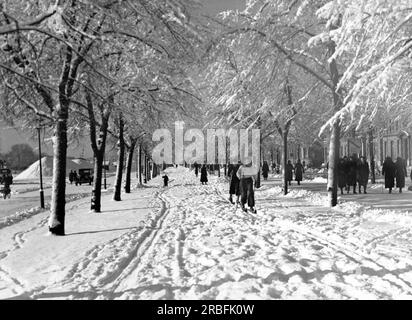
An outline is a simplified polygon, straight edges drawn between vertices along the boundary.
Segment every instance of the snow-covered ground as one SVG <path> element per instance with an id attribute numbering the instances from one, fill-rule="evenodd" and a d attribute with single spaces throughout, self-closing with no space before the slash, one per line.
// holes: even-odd
<path id="1" fill-rule="evenodd" d="M 123 201 L 113 202 L 110 195 L 103 196 L 103 213 L 89 213 L 89 198 L 71 202 L 67 206 L 67 235 L 63 237 L 50 236 L 47 232 L 47 213 L 41 213 L 0 230 L 0 298 L 67 299 L 412 299 L 412 213 L 405 210 L 378 209 L 355 201 L 343 202 L 335 208 L 327 208 L 326 194 L 304 190 L 305 184 L 297 188 L 292 186 L 291 192 L 283 197 L 281 188 L 266 182 L 256 193 L 258 214 L 245 213 L 227 200 L 227 183 L 224 178 L 209 176 L 209 185 L 200 185 L 193 172 L 183 168 L 169 168 L 170 186 L 163 189 L 161 177 L 151 180 L 146 187 L 136 189 L 130 194 L 122 195 Z M 392 194 L 387 202 L 400 200 Z"/>

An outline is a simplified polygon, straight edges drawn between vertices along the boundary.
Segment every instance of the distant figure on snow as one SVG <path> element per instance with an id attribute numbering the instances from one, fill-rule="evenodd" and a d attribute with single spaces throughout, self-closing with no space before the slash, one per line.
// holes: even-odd
<path id="1" fill-rule="evenodd" d="M 402 193 L 402 188 L 406 187 L 405 186 L 405 177 L 407 176 L 406 165 L 404 161 L 401 157 L 397 157 L 397 159 L 395 163 L 395 171 L 396 183 L 396 187 L 399 188 L 399 193 Z"/>
<path id="2" fill-rule="evenodd" d="M 203 184 L 207 184 L 208 180 L 207 175 L 207 168 L 205 164 L 203 164 L 201 168 L 201 172 L 200 181 L 202 184 L 203 186 Z"/>
<path id="3" fill-rule="evenodd" d="M 168 186 L 169 178 L 166 173 L 164 176 L 162 176 L 164 183 L 164 187 L 167 187 Z"/>
<path id="4" fill-rule="evenodd" d="M 367 194 L 366 189 L 369 177 L 369 175 L 370 171 L 368 162 L 366 161 L 366 157 L 362 156 L 361 156 L 359 162 L 358 160 L 357 169 L 357 179 L 359 190 L 359 194 L 361 194 L 361 186 L 363 186 L 364 192 L 364 194 Z"/>
<path id="5" fill-rule="evenodd" d="M 341 195 L 344 193 L 342 189 L 346 188 L 346 174 L 345 170 L 346 162 L 344 158 L 340 158 L 338 164 L 337 169 L 338 167 L 338 186 L 341 191 Z"/>
<path id="6" fill-rule="evenodd" d="M 286 181 L 287 181 L 290 186 L 291 184 L 291 182 L 293 178 L 293 174 L 294 168 L 291 162 L 291 160 L 288 160 L 285 170 Z"/>
<path id="7" fill-rule="evenodd" d="M 71 185 L 74 180 L 74 173 L 72 169 L 69 174 L 69 181 Z"/>
<path id="8" fill-rule="evenodd" d="M 356 175 L 357 171 L 356 166 L 357 168 L 357 162 L 358 160 L 356 154 L 354 154 L 347 160 L 346 164 L 346 168 L 347 176 L 346 174 L 347 190 L 348 195 L 350 191 L 350 187 L 353 186 L 353 194 L 357 194 L 356 189 L 357 179 Z"/>
<path id="9" fill-rule="evenodd" d="M 229 201 L 233 204 L 234 204 L 233 199 L 233 195 L 236 195 L 237 198 L 236 203 L 239 203 L 240 191 L 240 181 L 237 175 L 237 172 L 241 165 L 241 161 L 238 161 L 238 164 L 235 165 L 231 164 L 229 165 L 228 174 L 230 181 L 229 192 L 230 196 L 229 197 Z"/>
<path id="10" fill-rule="evenodd" d="M 268 179 L 269 168 L 269 166 L 267 162 L 268 161 L 265 161 L 263 162 L 262 171 L 262 175 L 265 181 L 266 180 Z"/>
<path id="11" fill-rule="evenodd" d="M 299 186 L 300 184 L 300 183 L 303 179 L 304 168 L 302 164 L 301 163 L 300 159 L 298 159 L 296 164 L 295 165 L 295 179 L 297 182 Z"/>
<path id="12" fill-rule="evenodd" d="M 199 166 L 197 162 L 195 162 L 194 164 L 195 174 L 197 178 L 198 176 Z"/>
<path id="13" fill-rule="evenodd" d="M 396 170 L 395 165 L 391 158 L 392 157 L 387 156 L 382 166 L 382 174 L 384 175 L 385 179 L 385 188 L 389 188 L 389 193 L 392 193 L 392 189 L 394 186 L 394 181 Z"/>

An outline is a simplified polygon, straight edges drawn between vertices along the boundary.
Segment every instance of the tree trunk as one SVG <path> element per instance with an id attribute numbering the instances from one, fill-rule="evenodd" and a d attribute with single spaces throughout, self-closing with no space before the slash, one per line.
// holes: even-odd
<path id="1" fill-rule="evenodd" d="M 118 161 L 116 175 L 114 195 L 113 200 L 117 201 L 121 201 L 121 188 L 122 178 L 124 159 L 125 144 L 124 141 L 124 122 L 122 117 L 120 114 L 119 121 L 119 144 Z"/>
<path id="2" fill-rule="evenodd" d="M 371 179 L 371 183 L 374 184 L 376 183 L 375 170 L 374 152 L 373 143 L 373 131 L 374 130 L 370 129 L 369 134 L 369 143 L 370 161 Z"/>
<path id="3" fill-rule="evenodd" d="M 288 140 L 288 130 L 285 130 L 283 133 L 283 147 L 284 155 L 283 168 L 284 174 L 283 172 L 284 178 L 284 195 L 287 195 L 288 193 L 288 184 L 286 172 L 287 162 L 288 155 L 287 157 L 288 150 L 287 146 Z"/>
<path id="4" fill-rule="evenodd" d="M 133 159 L 133 155 L 135 147 L 136 142 L 135 141 L 131 141 L 130 147 L 128 151 L 127 157 L 126 170 L 125 189 L 125 193 L 130 193 L 131 185 L 131 175 Z"/>
<path id="5" fill-rule="evenodd" d="M 52 234 L 59 235 L 65 235 L 65 205 L 66 201 L 65 197 L 66 183 L 66 168 L 67 146 L 67 124 L 68 106 L 61 105 L 61 109 L 58 113 L 58 119 L 55 127 L 55 131 L 53 151 L 53 184 L 51 206 L 51 211 L 48 226 L 49 224 L 49 230 Z"/>
<path id="6" fill-rule="evenodd" d="M 340 120 L 336 120 L 333 124 L 332 129 L 329 148 L 329 155 L 328 184 L 327 188 L 328 192 L 329 204 L 332 208 L 337 205 L 338 182 L 337 184 L 339 155 L 340 145 L 340 135 L 341 127 Z M 336 113 L 340 110 L 341 104 L 340 92 L 336 92 L 340 77 L 335 59 L 332 59 L 329 64 L 330 73 L 332 81 L 333 87 L 332 91 L 333 97 L 333 101 L 334 105 L 333 109 Z M 329 44 L 329 56 L 331 57 L 335 52 L 336 45 L 332 40 Z"/>
<path id="7" fill-rule="evenodd" d="M 142 184 L 142 151 L 141 146 L 139 143 L 138 150 L 138 169 L 139 183 L 140 187 Z"/>
<path id="8" fill-rule="evenodd" d="M 101 191 L 102 185 L 103 163 L 103 159 L 104 149 L 102 153 L 102 151 L 98 151 L 94 156 L 94 173 L 92 195 L 91 206 L 91 210 L 94 210 L 95 213 L 101 212 Z"/>
<path id="9" fill-rule="evenodd" d="M 145 152 L 143 157 L 144 169 L 144 182 L 146 185 L 147 181 L 147 158 Z"/>

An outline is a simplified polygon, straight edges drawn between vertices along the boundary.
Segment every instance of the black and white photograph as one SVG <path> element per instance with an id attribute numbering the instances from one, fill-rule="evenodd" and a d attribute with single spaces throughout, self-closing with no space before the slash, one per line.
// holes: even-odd
<path id="1" fill-rule="evenodd" d="M 0 300 L 129 300 L 155 302 L 150 318 L 220 318 L 231 316 L 253 317 L 263 310 L 253 303 L 292 300 L 412 300 L 412 0 L 0 0 Z"/>

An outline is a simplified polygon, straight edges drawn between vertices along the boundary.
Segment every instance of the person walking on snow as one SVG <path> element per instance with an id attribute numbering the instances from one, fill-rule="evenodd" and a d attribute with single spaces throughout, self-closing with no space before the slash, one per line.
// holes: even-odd
<path id="1" fill-rule="evenodd" d="M 262 175 L 265 181 L 266 180 L 268 179 L 269 166 L 267 162 L 268 161 L 264 161 L 262 168 Z"/>
<path id="2" fill-rule="evenodd" d="M 385 188 L 387 188 L 389 189 L 389 193 L 392 193 L 392 189 L 394 186 L 394 181 L 396 170 L 395 165 L 391 158 L 392 157 L 387 156 L 382 166 L 382 174 L 384 175 L 385 179 Z"/>
<path id="3" fill-rule="evenodd" d="M 357 169 L 357 178 L 359 190 L 359 194 L 361 194 L 361 186 L 363 186 L 364 192 L 364 194 L 367 194 L 366 189 L 369 177 L 369 175 L 370 171 L 368 162 L 366 161 L 366 157 L 362 156 L 361 156 L 359 162 L 358 160 Z"/>
<path id="4" fill-rule="evenodd" d="M 346 163 L 344 158 L 340 158 L 338 164 L 338 186 L 341 191 L 341 195 L 343 195 L 343 189 L 346 188 L 346 174 L 345 169 Z"/>
<path id="5" fill-rule="evenodd" d="M 205 164 L 203 164 L 201 168 L 201 172 L 200 181 L 202 184 L 203 186 L 203 184 L 207 184 L 208 180 L 207 175 L 207 169 Z"/>
<path id="6" fill-rule="evenodd" d="M 252 166 L 252 161 L 250 161 L 245 165 L 241 165 L 238 170 L 236 174 L 240 181 L 241 204 L 242 210 L 246 212 L 248 210 L 244 207 L 247 201 L 249 208 L 251 212 L 256 213 L 255 205 L 254 192 L 253 187 L 257 177 L 258 172 L 257 168 Z"/>
<path id="7" fill-rule="evenodd" d="M 164 182 L 164 187 L 167 187 L 168 185 L 169 178 L 168 177 L 166 173 L 162 178 L 163 178 Z"/>
<path id="8" fill-rule="evenodd" d="M 198 177 L 199 165 L 198 166 L 197 162 L 194 163 L 195 173 L 196 177 Z"/>
<path id="9" fill-rule="evenodd" d="M 303 175 L 304 169 L 303 165 L 301 163 L 300 159 L 298 159 L 296 164 L 295 165 L 295 179 L 297 182 L 299 186 L 300 184 L 300 183 L 303 179 Z"/>
<path id="10" fill-rule="evenodd" d="M 236 198 L 236 203 L 239 203 L 240 191 L 240 181 L 238 177 L 237 176 L 237 172 L 241 165 L 240 161 L 237 162 L 239 163 L 235 165 L 231 164 L 229 165 L 228 174 L 230 181 L 229 192 L 230 196 L 229 197 L 229 201 L 233 204 L 234 204 L 233 199 L 233 195 L 236 195 L 237 199 Z"/>
<path id="11" fill-rule="evenodd" d="M 69 181 L 71 185 L 74 180 L 74 174 L 72 169 L 69 174 Z"/>
<path id="12" fill-rule="evenodd" d="M 293 178 L 293 174 L 294 168 L 291 162 L 291 160 L 288 160 L 285 170 L 286 179 L 289 185 L 291 185 L 291 182 Z"/>
<path id="13" fill-rule="evenodd" d="M 353 186 L 353 194 L 357 194 L 356 189 L 357 179 L 356 175 L 357 171 L 356 167 L 358 158 L 357 160 L 356 154 L 353 154 L 347 161 L 347 174 L 346 178 L 347 182 L 347 192 L 349 195 L 350 190 L 350 187 Z"/>
<path id="14" fill-rule="evenodd" d="M 395 163 L 395 171 L 396 183 L 396 187 L 399 188 L 399 193 L 402 193 L 402 188 L 406 187 L 405 186 L 405 178 L 407 175 L 406 167 L 405 163 L 401 157 L 397 157 L 397 159 Z"/>

